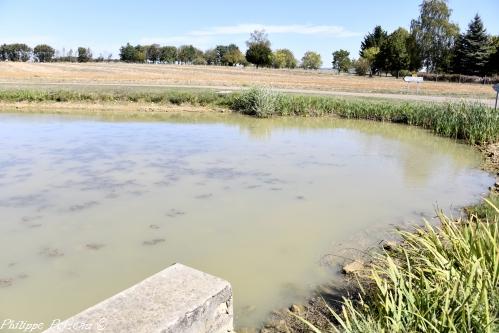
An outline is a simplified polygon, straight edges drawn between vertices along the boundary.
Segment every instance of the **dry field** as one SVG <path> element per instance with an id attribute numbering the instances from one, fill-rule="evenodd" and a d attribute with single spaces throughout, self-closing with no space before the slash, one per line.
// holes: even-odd
<path id="1" fill-rule="evenodd" d="M 409 91 L 402 79 L 380 77 L 372 78 L 347 75 L 336 75 L 328 71 L 285 70 L 227 67 L 150 64 L 100 63 L 28 63 L 0 62 L 0 85 L 5 86 L 16 84 L 35 84 L 40 85 L 63 84 L 134 86 L 181 86 L 226 88 L 245 87 L 255 85 L 269 86 L 292 91 L 303 91 L 393 94 L 415 94 L 416 85 L 412 84 Z M 426 82 L 421 85 L 420 95 L 464 97 L 471 98 L 495 98 L 494 92 L 489 85 L 430 82 Z"/>

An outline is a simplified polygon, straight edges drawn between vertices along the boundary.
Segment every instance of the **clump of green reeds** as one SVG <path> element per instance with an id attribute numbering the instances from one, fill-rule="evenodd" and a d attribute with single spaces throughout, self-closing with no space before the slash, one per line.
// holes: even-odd
<path id="1" fill-rule="evenodd" d="M 41 102 L 45 101 L 60 102 L 136 102 L 155 103 L 174 104 L 179 105 L 184 103 L 188 104 L 204 106 L 214 104 L 223 103 L 224 96 L 213 91 L 176 90 L 156 91 L 125 91 L 121 90 L 85 91 L 63 89 L 57 90 L 43 90 L 9 89 L 0 91 L 0 100 L 4 101 L 19 102 L 23 101 L 32 102 Z"/>
<path id="2" fill-rule="evenodd" d="M 437 333 L 448 332 L 485 332 L 490 333 L 499 331 L 499 231 L 497 221 L 497 208 L 490 204 L 495 214 L 485 220 L 474 214 L 468 218 L 455 221 L 440 213 L 441 226 L 437 228 L 427 224 L 413 232 L 400 231 L 402 242 L 394 251 L 380 254 L 374 261 L 361 285 L 361 296 L 356 300 L 344 298 L 340 310 L 330 309 L 332 321 L 330 325 L 318 328 L 304 319 L 300 319 L 314 332 L 433 332 Z"/>
<path id="3" fill-rule="evenodd" d="M 365 119 L 370 120 L 395 122 L 418 126 L 431 130 L 436 134 L 456 139 L 462 139 L 471 144 L 482 144 L 499 140 L 499 114 L 491 108 L 478 103 L 429 103 L 382 101 L 344 99 L 320 96 L 308 96 L 290 95 L 274 92 L 267 89 L 253 88 L 234 95 L 230 104 L 231 108 L 242 113 L 260 117 L 283 116 L 317 116 L 333 114 L 346 118 Z"/>

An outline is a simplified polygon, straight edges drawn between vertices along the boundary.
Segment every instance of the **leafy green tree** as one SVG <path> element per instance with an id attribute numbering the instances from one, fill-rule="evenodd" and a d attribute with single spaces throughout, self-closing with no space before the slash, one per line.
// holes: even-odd
<path id="1" fill-rule="evenodd" d="M 371 77 L 377 72 L 374 65 L 379 53 L 380 53 L 380 48 L 378 47 L 370 47 L 372 48 L 365 49 L 362 55 L 362 57 L 366 60 L 368 64 L 370 78 Z"/>
<path id="2" fill-rule="evenodd" d="M 271 66 L 272 62 L 272 51 L 270 47 L 271 45 L 267 35 L 264 30 L 259 31 L 257 30 L 250 34 L 250 39 L 246 43 L 248 48 L 246 52 L 246 58 L 248 62 L 252 63 L 257 67 L 267 67 Z"/>
<path id="3" fill-rule="evenodd" d="M 320 54 L 312 51 L 307 51 L 304 55 L 302 59 L 301 67 L 305 69 L 319 69 L 322 65 L 322 60 Z"/>
<path id="4" fill-rule="evenodd" d="M 297 64 L 297 61 L 292 52 L 288 49 L 277 49 L 273 54 L 272 60 L 273 60 L 272 66 L 275 68 L 296 68 Z"/>
<path id="5" fill-rule="evenodd" d="M 333 68 L 338 70 L 339 74 L 342 71 L 347 73 L 349 69 L 351 64 L 351 61 L 349 57 L 350 53 L 346 50 L 340 49 L 340 50 L 333 52 L 333 59 L 332 66 Z"/>
<path id="6" fill-rule="evenodd" d="M 146 47 L 146 58 L 147 60 L 155 63 L 159 61 L 160 61 L 161 56 L 161 52 L 160 45 L 156 44 L 153 44 Z"/>
<path id="7" fill-rule="evenodd" d="M 170 64 L 174 64 L 177 59 L 177 48 L 174 46 L 165 46 L 160 48 L 160 61 Z"/>
<path id="8" fill-rule="evenodd" d="M 0 51 L 3 60 L 16 61 L 22 61 L 24 62 L 29 60 L 31 55 L 32 49 L 28 45 L 20 43 L 16 43 L 12 44 L 3 44 Z"/>
<path id="9" fill-rule="evenodd" d="M 91 48 L 78 47 L 78 56 L 77 58 L 78 62 L 87 62 L 91 60 L 92 58 L 92 53 L 90 49 Z"/>
<path id="10" fill-rule="evenodd" d="M 194 61 L 198 56 L 198 50 L 194 46 L 190 45 L 184 45 L 179 47 L 178 52 L 178 58 L 179 62 L 186 64 L 192 64 Z"/>
<path id="11" fill-rule="evenodd" d="M 41 44 L 36 46 L 33 50 L 33 54 L 37 61 L 42 62 L 48 62 L 52 61 L 53 57 L 54 57 L 55 51 L 51 46 L 45 44 Z"/>
<path id="12" fill-rule="evenodd" d="M 452 10 L 447 5 L 447 0 L 424 0 L 420 6 L 420 16 L 411 22 L 411 32 L 414 36 L 417 45 L 419 46 L 422 60 L 424 65 L 429 72 L 445 72 L 450 68 L 452 57 L 452 51 L 456 39 L 459 33 L 459 27 L 455 24 L 449 21 Z"/>
<path id="13" fill-rule="evenodd" d="M 385 60 L 386 68 L 392 75 L 398 78 L 401 70 L 408 70 L 410 63 L 410 57 L 407 48 L 407 42 L 410 37 L 409 32 L 403 28 L 399 28 L 389 35 L 385 42 L 382 45 L 379 52 L 379 56 Z"/>
<path id="14" fill-rule="evenodd" d="M 127 43 L 126 46 L 122 46 L 120 49 L 120 60 L 126 62 L 135 62 L 135 48 L 129 43 Z"/>
<path id="15" fill-rule="evenodd" d="M 482 21 L 477 13 L 474 18 L 470 23 L 466 32 L 466 33 L 460 35 L 456 43 L 453 68 L 455 72 L 470 75 L 478 75 L 482 76 L 486 74 L 489 68 L 488 67 L 491 54 L 494 52 L 494 46 L 492 45 L 492 41 L 487 34 Z"/>
<path id="16" fill-rule="evenodd" d="M 407 40 L 406 41 L 406 47 L 409 58 L 409 65 L 408 67 L 411 72 L 417 72 L 421 69 L 422 65 L 422 61 L 420 49 L 413 34 L 410 34 Z"/>
<path id="17" fill-rule="evenodd" d="M 217 53 L 215 49 L 213 48 L 211 49 L 209 49 L 204 52 L 204 57 L 208 65 L 217 65 Z"/>
<path id="18" fill-rule="evenodd" d="M 223 65 L 230 66 L 232 66 L 245 63 L 245 58 L 241 51 L 240 51 L 239 47 L 234 44 L 230 44 L 227 49 L 227 50 L 223 56 L 221 61 Z"/>
<path id="19" fill-rule="evenodd" d="M 223 63 L 223 59 L 225 55 L 229 50 L 229 47 L 225 45 L 217 45 L 215 48 L 215 53 L 214 64 L 217 65 L 222 65 Z"/>
<path id="20" fill-rule="evenodd" d="M 134 62 L 142 63 L 146 61 L 147 57 L 147 49 L 146 47 L 139 44 L 134 47 Z"/>

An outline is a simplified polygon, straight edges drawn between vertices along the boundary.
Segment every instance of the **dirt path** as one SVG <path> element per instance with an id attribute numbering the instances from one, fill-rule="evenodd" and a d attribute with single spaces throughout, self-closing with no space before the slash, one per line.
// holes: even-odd
<path id="1" fill-rule="evenodd" d="M 409 94 L 353 92 L 309 89 L 273 88 L 274 91 L 293 94 L 305 94 L 325 96 L 352 97 L 382 99 L 390 99 L 404 101 L 439 102 L 458 102 L 462 101 L 471 102 L 477 102 L 485 104 L 494 108 L 495 99 L 478 98 L 443 96 Z M 118 83 L 65 82 L 36 82 L 14 81 L 0 81 L 0 86 L 15 87 L 15 86 L 24 87 L 44 87 L 48 86 L 61 87 L 80 87 L 84 88 L 99 87 L 108 87 L 147 88 L 162 88 L 169 89 L 173 88 L 188 89 L 207 89 L 225 92 L 237 91 L 249 88 L 245 86 L 226 86 L 214 85 L 158 84 Z"/>

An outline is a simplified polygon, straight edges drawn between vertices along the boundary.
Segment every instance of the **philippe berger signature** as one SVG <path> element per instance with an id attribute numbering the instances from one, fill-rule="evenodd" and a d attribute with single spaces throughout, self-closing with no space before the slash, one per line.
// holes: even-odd
<path id="1" fill-rule="evenodd" d="M 100 331 L 104 329 L 106 320 L 103 318 L 96 324 L 91 324 L 83 322 L 73 321 L 70 320 L 62 321 L 58 319 L 53 320 L 50 324 L 46 326 L 44 322 L 31 322 L 22 320 L 6 319 L 0 322 L 0 330 L 8 330 L 24 332 L 38 332 L 45 329 L 53 328 L 57 331 L 63 332 L 78 331 Z"/>

